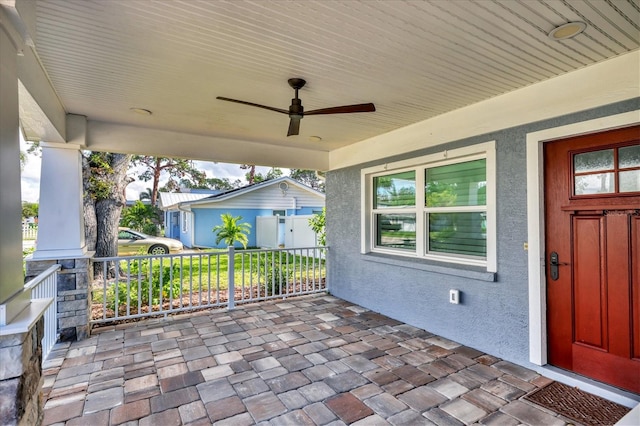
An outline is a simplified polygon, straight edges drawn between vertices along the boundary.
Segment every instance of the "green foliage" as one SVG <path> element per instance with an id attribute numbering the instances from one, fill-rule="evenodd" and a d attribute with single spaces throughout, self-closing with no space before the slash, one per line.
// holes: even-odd
<path id="1" fill-rule="evenodd" d="M 235 242 L 239 242 L 246 248 L 248 241 L 248 235 L 250 232 L 251 225 L 245 222 L 240 223 L 242 216 L 233 217 L 232 215 L 228 213 L 221 214 L 222 224 L 216 226 L 211 230 L 217 234 L 216 241 L 216 245 L 223 241 L 229 246 L 232 246 Z"/>
<path id="2" fill-rule="evenodd" d="M 136 167 L 142 167 L 142 171 L 137 177 L 144 182 L 152 181 L 153 185 L 150 196 L 151 204 L 156 206 L 159 181 L 163 175 L 168 175 L 168 180 L 165 186 L 166 190 L 171 191 L 176 191 L 180 189 L 181 183 L 187 181 L 194 187 L 200 187 L 205 184 L 206 178 L 206 174 L 198 169 L 192 160 L 137 155 L 132 158 L 132 165 Z"/>
<path id="3" fill-rule="evenodd" d="M 281 169 L 277 168 L 271 168 L 267 173 L 264 179 L 265 181 L 267 180 L 271 180 L 279 178 L 283 176 L 283 173 Z"/>
<path id="4" fill-rule="evenodd" d="M 96 200 L 105 200 L 113 197 L 116 184 L 113 180 L 114 171 L 111 165 L 110 158 L 113 154 L 102 152 L 90 152 L 88 159 L 89 174 L 88 181 L 88 187 L 87 189 L 92 198 Z"/>
<path id="5" fill-rule="evenodd" d="M 272 268 L 270 264 L 267 268 L 265 277 L 266 289 L 267 295 L 279 295 L 286 291 L 288 283 L 292 282 L 293 275 L 292 271 L 287 268 L 286 265 L 279 266 L 277 263 Z"/>
<path id="6" fill-rule="evenodd" d="M 246 180 L 250 185 L 256 183 L 276 179 L 284 175 L 282 170 L 278 168 L 272 168 L 268 171 L 266 175 L 260 173 L 256 173 L 256 166 L 251 164 L 243 164 L 239 167 L 244 170 L 249 170 L 245 175 Z"/>
<path id="7" fill-rule="evenodd" d="M 23 268 L 23 275 L 26 275 L 26 257 L 34 253 L 35 251 L 35 247 L 30 247 L 28 248 L 23 248 L 23 260 L 22 264 Z"/>
<path id="8" fill-rule="evenodd" d="M 321 192 L 325 192 L 325 184 L 323 180 L 317 176 L 320 174 L 315 171 L 311 170 L 295 169 L 291 169 L 290 172 L 289 177 L 306 185 L 316 190 Z"/>
<path id="9" fill-rule="evenodd" d="M 266 181 L 276 179 L 282 176 L 283 174 L 282 170 L 278 168 L 272 168 L 266 173 L 268 174 L 264 175 L 260 173 L 255 173 L 253 179 L 253 183 L 257 183 Z M 247 173 L 246 177 L 248 181 L 250 181 L 250 177 Z"/>
<path id="10" fill-rule="evenodd" d="M 139 199 L 140 201 L 145 200 L 151 200 L 153 196 L 153 190 L 150 188 L 146 188 L 146 190 L 139 193 Z"/>
<path id="11" fill-rule="evenodd" d="M 256 166 L 251 164 L 244 164 L 240 165 L 240 168 L 244 170 L 250 170 L 246 173 L 245 177 L 248 182 L 249 186 L 250 185 L 256 182 L 254 180 L 255 176 Z"/>
<path id="12" fill-rule="evenodd" d="M 161 217 L 159 209 L 153 206 L 144 204 L 140 201 L 136 201 L 132 206 L 125 207 L 122 212 L 120 223 L 121 226 L 127 227 L 152 235 L 157 235 L 157 227 Z"/>
<path id="13" fill-rule="evenodd" d="M 22 218 L 37 217 L 38 217 L 39 204 L 30 202 L 23 201 L 22 204 Z"/>
<path id="14" fill-rule="evenodd" d="M 149 259 L 145 259 L 135 261 L 130 265 L 129 269 L 132 279 L 128 286 L 126 282 L 118 282 L 117 287 L 117 292 L 115 287 L 111 287 L 107 292 L 107 307 L 115 311 L 115 302 L 118 301 L 118 306 L 126 306 L 128 301 L 132 307 L 136 307 L 139 303 L 143 306 L 156 305 L 171 298 L 175 299 L 180 297 L 181 287 L 181 269 L 178 263 L 169 264 L 163 263 L 161 266 L 159 262 L 154 263 L 151 269 L 149 267 Z"/>
<path id="15" fill-rule="evenodd" d="M 317 234 L 318 238 L 318 243 L 322 246 L 326 246 L 326 207 L 323 207 L 321 214 L 313 215 L 315 216 L 309 219 L 309 224 L 313 231 Z"/>
<path id="16" fill-rule="evenodd" d="M 426 205 L 430 207 L 444 207 L 457 205 L 456 204 L 457 195 L 455 191 L 455 184 L 448 184 L 435 182 L 433 183 L 428 183 L 426 190 Z"/>
<path id="17" fill-rule="evenodd" d="M 254 271 L 255 277 L 260 279 L 260 282 L 264 284 L 265 292 L 267 296 L 279 295 L 286 292 L 287 284 L 291 284 L 295 281 L 293 271 L 291 264 L 296 261 L 296 257 L 283 255 L 280 251 L 280 254 L 274 253 L 262 253 L 258 255 L 258 261 L 254 267 Z"/>
<path id="18" fill-rule="evenodd" d="M 207 178 L 202 182 L 198 184 L 195 183 L 190 180 L 186 179 L 181 180 L 179 184 L 180 188 L 203 189 L 221 190 L 224 191 L 229 190 L 241 187 L 243 185 L 241 180 L 237 179 L 235 181 L 231 182 L 229 178 L 217 178 Z M 163 191 L 172 189 L 167 186 L 162 188 Z"/>
<path id="19" fill-rule="evenodd" d="M 29 160 L 30 155 L 40 156 L 40 141 L 25 141 L 27 146 L 27 151 L 20 151 L 20 172 L 24 171 L 24 169 Z"/>

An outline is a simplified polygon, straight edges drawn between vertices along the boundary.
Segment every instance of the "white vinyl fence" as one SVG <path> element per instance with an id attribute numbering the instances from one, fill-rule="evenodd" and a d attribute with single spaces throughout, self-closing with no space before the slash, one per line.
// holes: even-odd
<path id="1" fill-rule="evenodd" d="M 25 240 L 33 240 L 37 239 L 37 234 L 38 230 L 37 226 L 31 226 L 27 224 L 22 226 L 22 239 Z"/>

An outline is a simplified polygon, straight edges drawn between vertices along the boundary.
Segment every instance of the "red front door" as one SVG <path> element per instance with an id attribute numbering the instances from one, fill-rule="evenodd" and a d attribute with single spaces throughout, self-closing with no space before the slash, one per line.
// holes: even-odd
<path id="1" fill-rule="evenodd" d="M 640 126 L 633 127 L 546 143 L 544 150 L 545 172 L 545 256 L 547 295 L 548 358 L 550 364 L 640 394 Z"/>

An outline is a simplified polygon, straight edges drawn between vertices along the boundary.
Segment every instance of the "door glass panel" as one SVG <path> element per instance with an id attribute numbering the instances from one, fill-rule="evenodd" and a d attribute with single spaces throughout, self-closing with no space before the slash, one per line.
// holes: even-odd
<path id="1" fill-rule="evenodd" d="M 416 244 L 416 234 L 415 230 L 416 218 L 415 214 L 375 214 L 377 224 L 376 229 L 376 246 L 381 247 L 386 247 L 415 250 Z"/>
<path id="2" fill-rule="evenodd" d="M 399 208 L 415 206 L 415 171 L 410 171 L 406 172 L 382 176 L 373 178 L 375 195 L 374 206 L 375 209 L 386 208 Z"/>
<path id="3" fill-rule="evenodd" d="M 574 157 L 574 172 L 577 173 L 593 172 L 598 171 L 610 170 L 614 168 L 614 153 L 613 149 L 604 150 L 577 154 Z"/>
<path id="4" fill-rule="evenodd" d="M 631 146 L 625 147 L 619 149 L 619 168 L 640 167 L 640 145 Z"/>
<path id="5" fill-rule="evenodd" d="M 598 194 L 613 193 L 615 192 L 614 173 L 597 173 L 599 174 L 594 174 L 579 176 L 575 176 L 575 195 Z"/>
<path id="6" fill-rule="evenodd" d="M 620 182 L 619 184 L 620 188 L 620 192 L 640 192 L 640 170 L 634 170 L 630 171 L 626 171 L 620 172 L 619 176 Z"/>

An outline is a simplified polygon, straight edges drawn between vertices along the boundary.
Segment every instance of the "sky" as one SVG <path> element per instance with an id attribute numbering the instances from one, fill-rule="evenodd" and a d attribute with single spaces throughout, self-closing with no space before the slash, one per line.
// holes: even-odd
<path id="1" fill-rule="evenodd" d="M 40 181 L 41 159 L 39 155 L 27 155 L 27 161 L 21 176 L 21 181 L 22 201 L 33 202 L 39 202 L 39 191 Z M 232 182 L 238 179 L 246 183 L 245 175 L 246 171 L 241 169 L 238 164 L 218 163 L 195 161 L 195 164 L 198 169 L 206 173 L 208 178 L 227 178 Z M 137 200 L 139 197 L 139 193 L 152 186 L 152 182 L 138 181 L 136 171 L 132 170 L 128 173 L 136 180 L 127 186 L 126 191 L 127 200 Z M 256 169 L 256 173 L 266 174 L 270 168 L 258 166 Z M 20 150 L 26 152 L 28 144 L 21 139 Z M 282 169 L 284 175 L 288 175 L 290 169 Z M 160 182 L 160 186 L 164 185 L 167 179 L 166 178 Z"/>

